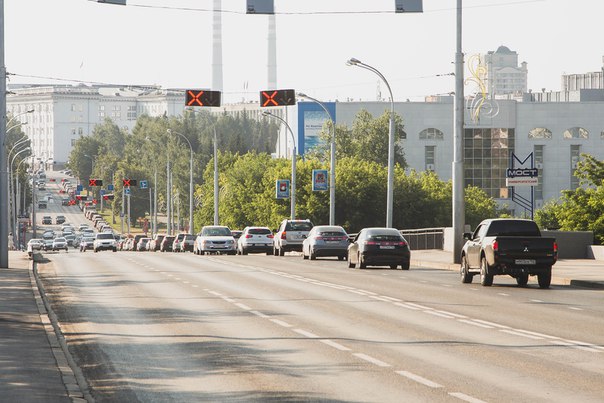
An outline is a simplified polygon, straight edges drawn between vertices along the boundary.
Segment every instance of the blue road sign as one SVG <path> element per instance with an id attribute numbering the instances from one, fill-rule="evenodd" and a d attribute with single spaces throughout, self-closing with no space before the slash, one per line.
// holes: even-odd
<path id="1" fill-rule="evenodd" d="M 147 189 L 148 187 L 148 182 L 145 180 L 140 180 L 139 183 L 139 188 L 142 189 Z"/>
<path id="2" fill-rule="evenodd" d="M 78 186 L 77 184 L 76 190 L 80 192 L 83 191 L 83 185 L 79 184 Z"/>
<path id="3" fill-rule="evenodd" d="M 101 196 L 105 194 L 106 191 L 104 189 L 100 189 L 100 194 Z"/>
<path id="4" fill-rule="evenodd" d="M 113 184 L 109 184 L 108 186 L 107 184 L 107 189 L 108 191 L 112 191 L 114 190 L 114 186 Z"/>
<path id="5" fill-rule="evenodd" d="M 128 195 L 130 194 L 130 188 L 124 188 L 125 194 Z"/>

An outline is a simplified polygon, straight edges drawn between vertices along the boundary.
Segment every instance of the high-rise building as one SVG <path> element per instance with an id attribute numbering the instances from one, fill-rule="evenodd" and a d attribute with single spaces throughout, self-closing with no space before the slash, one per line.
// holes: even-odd
<path id="1" fill-rule="evenodd" d="M 487 78 L 488 92 L 491 97 L 507 94 L 523 93 L 527 91 L 527 78 L 528 74 L 527 63 L 523 62 L 518 66 L 518 54 L 505 46 L 500 46 L 495 52 L 490 51 L 485 55 L 485 59 L 487 70 Z"/>

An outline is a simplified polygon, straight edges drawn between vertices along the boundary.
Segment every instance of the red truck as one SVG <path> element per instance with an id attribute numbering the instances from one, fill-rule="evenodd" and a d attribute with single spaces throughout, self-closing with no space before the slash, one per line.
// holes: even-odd
<path id="1" fill-rule="evenodd" d="M 536 223 L 532 220 L 518 219 L 488 219 L 481 222 L 473 233 L 463 233 L 466 242 L 461 253 L 460 275 L 462 283 L 471 283 L 474 275 L 479 275 L 481 284 L 485 286 L 492 286 L 494 275 L 508 275 L 515 278 L 519 286 L 526 286 L 530 276 L 537 276 L 539 287 L 544 289 L 549 288 L 551 281 L 552 267 L 557 260 L 557 246 L 555 238 L 543 237 Z"/>

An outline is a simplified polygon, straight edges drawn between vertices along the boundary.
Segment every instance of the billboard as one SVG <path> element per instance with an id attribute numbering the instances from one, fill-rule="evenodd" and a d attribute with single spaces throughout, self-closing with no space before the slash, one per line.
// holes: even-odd
<path id="1" fill-rule="evenodd" d="M 321 144 L 321 140 L 319 136 L 325 122 L 329 121 L 330 117 L 320 105 L 314 102 L 298 102 L 298 153 L 302 155 Z M 326 102 L 324 104 L 335 121 L 337 121 L 336 112 L 336 104 L 333 102 Z"/>
<path id="2" fill-rule="evenodd" d="M 328 176 L 328 171 L 325 169 L 313 169 L 312 172 L 312 191 L 327 191 L 329 187 Z"/>

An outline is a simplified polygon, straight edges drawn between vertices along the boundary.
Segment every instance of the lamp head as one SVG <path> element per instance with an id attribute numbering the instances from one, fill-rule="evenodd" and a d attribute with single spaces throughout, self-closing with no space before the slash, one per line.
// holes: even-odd
<path id="1" fill-rule="evenodd" d="M 361 62 L 361 61 L 355 58 L 351 58 L 345 63 L 349 66 L 354 66 L 362 63 Z"/>
<path id="2" fill-rule="evenodd" d="M 305 93 L 299 92 L 298 91 L 297 96 L 302 98 L 306 98 L 308 97 Z"/>

